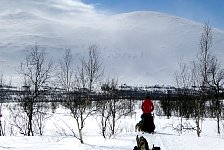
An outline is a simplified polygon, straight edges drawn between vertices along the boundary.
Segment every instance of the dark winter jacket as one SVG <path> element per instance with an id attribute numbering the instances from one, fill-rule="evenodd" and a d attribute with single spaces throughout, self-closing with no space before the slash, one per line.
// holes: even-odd
<path id="1" fill-rule="evenodd" d="M 141 106 L 143 113 L 150 113 L 154 110 L 154 106 L 152 100 L 150 99 L 144 99 L 143 103 L 142 104 L 142 108 Z"/>

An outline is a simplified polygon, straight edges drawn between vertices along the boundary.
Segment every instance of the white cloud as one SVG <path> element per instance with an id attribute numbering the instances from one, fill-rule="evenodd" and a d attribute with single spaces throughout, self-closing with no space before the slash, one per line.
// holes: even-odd
<path id="1" fill-rule="evenodd" d="M 74 0 L 76 1 L 72 0 L 50 0 L 54 7 L 62 9 L 67 11 L 85 13 L 93 13 L 94 11 L 94 7 L 90 5 L 87 5 L 81 2 L 82 1 Z"/>
<path id="2" fill-rule="evenodd" d="M 95 10 L 94 6 L 85 4 L 82 2 L 78 0 L 1 0 L 0 3 L 1 4 L 0 7 L 1 8 L 0 12 L 9 12 L 24 11 L 33 12 L 37 11 L 45 13 L 54 15 L 58 15 L 62 14 L 65 16 L 71 13 L 72 14 L 92 14 L 90 15 L 96 14 L 96 10 Z"/>

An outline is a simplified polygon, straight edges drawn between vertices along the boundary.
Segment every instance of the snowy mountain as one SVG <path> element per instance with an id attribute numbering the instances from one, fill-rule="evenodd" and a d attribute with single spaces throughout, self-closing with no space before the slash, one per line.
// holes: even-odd
<path id="1" fill-rule="evenodd" d="M 17 78 L 16 69 L 18 65 L 24 58 L 25 51 L 36 44 L 45 47 L 49 57 L 50 57 L 56 62 L 63 53 L 65 48 L 71 48 L 74 59 L 74 65 L 76 65 L 82 55 L 86 54 L 88 46 L 92 44 L 98 44 L 101 48 L 102 56 L 105 69 L 105 75 L 116 78 L 123 83 L 138 85 L 163 84 L 173 84 L 173 74 L 178 68 L 178 62 L 182 59 L 189 61 L 194 59 L 199 49 L 200 36 L 202 32 L 203 24 L 198 23 L 193 21 L 157 12 L 134 12 L 122 14 L 111 15 L 101 12 L 96 11 L 93 6 L 86 5 L 79 1 L 47 0 L 38 1 L 32 0 L 22 0 L 18 2 L 17 0 L 0 0 L 0 71 L 5 76 L 12 79 L 12 83 Z M 224 31 L 213 29 L 213 52 L 218 55 L 221 62 L 223 62 L 224 50 Z"/>

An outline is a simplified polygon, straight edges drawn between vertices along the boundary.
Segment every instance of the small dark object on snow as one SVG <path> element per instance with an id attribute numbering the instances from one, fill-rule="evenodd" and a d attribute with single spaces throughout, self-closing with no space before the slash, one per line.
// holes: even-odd
<path id="1" fill-rule="evenodd" d="M 161 150 L 160 147 L 154 147 L 154 144 L 152 150 Z"/>

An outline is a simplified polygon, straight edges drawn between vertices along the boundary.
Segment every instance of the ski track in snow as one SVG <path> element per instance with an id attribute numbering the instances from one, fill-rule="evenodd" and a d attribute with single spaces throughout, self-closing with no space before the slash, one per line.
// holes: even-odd
<path id="1" fill-rule="evenodd" d="M 157 131 L 158 133 L 153 134 L 156 136 L 154 146 L 158 146 L 163 150 L 167 150 L 167 149 L 164 145 L 164 141 L 161 136 L 160 133 L 162 133 L 161 129 L 161 125 L 159 121 L 159 119 L 156 120 L 157 122 L 154 121 L 155 125 L 156 125 Z"/>
<path id="2" fill-rule="evenodd" d="M 158 136 L 156 138 L 159 143 L 158 147 L 159 146 L 162 150 L 169 150 L 165 147 L 164 143 L 165 143 L 160 134 L 163 134 L 161 129 L 161 125 L 159 121 L 159 119 L 157 119 L 157 123 L 155 123 L 158 129 L 158 134 L 155 134 Z M 155 146 L 157 146 L 156 144 Z"/>

